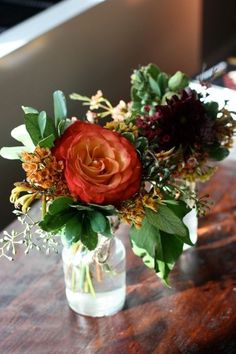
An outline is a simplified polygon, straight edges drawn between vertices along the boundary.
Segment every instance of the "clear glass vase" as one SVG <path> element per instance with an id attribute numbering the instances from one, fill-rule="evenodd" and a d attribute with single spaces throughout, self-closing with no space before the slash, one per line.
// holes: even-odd
<path id="1" fill-rule="evenodd" d="M 125 248 L 122 242 L 117 237 L 108 238 L 100 235 L 98 245 L 95 250 L 90 251 L 79 242 L 70 247 L 64 247 L 62 253 L 63 264 L 65 279 L 66 291 L 66 295 L 70 308 L 79 314 L 95 317 L 109 316 L 114 314 L 121 310 L 124 304 L 126 293 L 126 275 Z"/>
<path id="2" fill-rule="evenodd" d="M 197 241 L 198 235 L 198 219 L 196 207 L 194 206 L 194 202 L 192 199 L 191 201 L 187 201 L 187 203 L 191 209 L 191 211 L 184 216 L 183 220 L 184 224 L 188 227 L 190 239 L 194 245 Z M 196 193 L 196 183 L 194 182 L 186 182 L 190 189 L 193 193 Z M 184 245 L 184 250 L 186 250 L 190 248 L 192 246 L 185 244 Z"/>

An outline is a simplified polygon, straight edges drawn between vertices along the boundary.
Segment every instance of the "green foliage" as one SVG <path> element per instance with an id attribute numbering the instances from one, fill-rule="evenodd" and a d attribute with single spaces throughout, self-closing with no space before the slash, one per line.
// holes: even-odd
<path id="1" fill-rule="evenodd" d="M 112 205 L 105 205 L 91 204 L 93 203 L 87 204 L 75 203 L 71 206 L 79 210 L 84 210 L 91 211 L 95 210 L 100 211 L 106 216 L 115 215 L 117 212 L 114 206 Z"/>
<path id="2" fill-rule="evenodd" d="M 210 148 L 208 151 L 208 153 L 210 158 L 215 160 L 218 161 L 224 160 L 229 154 L 229 150 L 227 148 L 220 146 L 215 146 L 217 147 Z"/>
<path id="3" fill-rule="evenodd" d="M 157 97 L 161 97 L 161 93 L 162 95 L 160 87 L 158 83 L 158 81 L 154 80 L 150 75 L 149 79 L 149 83 L 150 87 L 154 94 L 156 94 Z"/>
<path id="4" fill-rule="evenodd" d="M 102 213 L 96 210 L 95 210 L 91 212 L 87 213 L 91 227 L 94 232 L 99 233 L 105 236 L 112 236 L 111 228 L 110 225 L 109 221 L 106 216 Z"/>
<path id="5" fill-rule="evenodd" d="M 170 77 L 167 73 L 161 72 L 159 68 L 153 64 L 149 64 L 146 66 L 144 66 L 139 69 L 134 71 L 131 77 L 131 89 L 132 107 L 133 115 L 142 114 L 148 114 L 146 110 L 146 106 L 149 106 L 149 114 L 152 114 L 154 107 L 158 104 L 165 103 L 165 99 L 172 95 L 177 93 L 183 88 L 187 86 L 189 82 L 189 78 L 183 73 L 179 71 Z"/>
<path id="6" fill-rule="evenodd" d="M 61 234 L 63 244 L 71 245 L 73 243 L 80 241 L 90 250 L 94 249 L 97 245 L 98 233 L 108 237 L 112 237 L 112 232 L 110 222 L 106 215 L 113 215 L 115 210 L 113 206 L 102 206 L 94 204 L 90 204 L 86 205 L 81 203 L 74 202 L 72 198 L 66 197 L 59 197 L 53 201 L 52 201 L 44 218 L 38 225 L 45 231 Z"/>
<path id="7" fill-rule="evenodd" d="M 82 217 L 79 213 L 76 214 L 66 222 L 63 234 L 64 238 L 64 239 L 68 245 L 78 242 L 81 237 L 82 231 Z"/>
<path id="8" fill-rule="evenodd" d="M 67 116 L 67 111 L 66 100 L 64 95 L 62 91 L 61 91 L 58 90 L 53 93 L 54 111 L 54 123 L 57 130 L 57 134 L 60 136 L 63 132 L 65 127 Z"/>
<path id="9" fill-rule="evenodd" d="M 52 120 L 48 117 L 47 116 L 45 111 L 38 113 L 29 113 L 25 114 L 25 125 L 28 132 L 35 146 L 38 145 L 42 147 L 46 147 L 49 148 L 53 147 L 54 139 L 55 141 L 56 135 L 55 128 Z"/>
<path id="10" fill-rule="evenodd" d="M 96 248 L 98 241 L 98 236 L 97 232 L 95 232 L 91 226 L 90 221 L 89 219 L 85 217 L 83 220 L 82 227 L 81 238 L 81 242 L 90 250 L 92 250 Z"/>
<path id="11" fill-rule="evenodd" d="M 23 151 L 25 151 L 25 147 L 23 146 L 17 146 L 13 147 L 4 147 L 0 149 L 0 156 L 2 156 L 4 158 L 11 160 L 15 160 L 20 159 L 20 156 Z"/>
<path id="12" fill-rule="evenodd" d="M 126 132 L 122 133 L 122 136 L 126 138 L 128 140 L 133 144 L 135 143 L 135 137 L 133 133 L 129 132 Z"/>
<path id="13" fill-rule="evenodd" d="M 130 234 L 131 242 L 133 249 L 134 253 L 138 256 L 142 258 L 146 266 L 155 269 L 157 275 L 161 278 L 164 283 L 168 284 L 168 277 L 169 273 L 172 269 L 175 263 L 181 254 L 183 249 L 183 242 L 179 238 L 174 235 L 171 235 L 160 230 L 154 226 L 145 218 L 143 222 L 142 228 L 138 230 L 133 226 L 131 227 Z"/>
<path id="14" fill-rule="evenodd" d="M 184 243 L 192 245 L 189 237 L 189 233 L 187 228 L 184 224 L 182 220 L 185 214 L 189 211 L 186 206 L 184 208 L 184 203 L 180 202 L 180 205 L 172 204 L 168 204 L 168 206 L 160 205 L 158 211 L 155 212 L 147 208 L 145 210 L 146 215 L 143 221 L 141 229 L 137 229 L 133 225 L 130 230 L 130 235 L 132 247 L 135 254 L 143 259 L 144 263 L 149 267 L 154 269 L 159 277 L 168 285 L 168 275 L 182 252 Z"/>
<path id="15" fill-rule="evenodd" d="M 54 215 L 62 212 L 69 209 L 70 207 L 73 203 L 73 199 L 68 197 L 60 197 L 56 199 L 49 205 L 49 207 L 48 212 L 52 215 Z"/>
<path id="16" fill-rule="evenodd" d="M 15 127 L 11 132 L 11 136 L 16 140 L 22 143 L 23 144 L 22 146 L 8 147 L 4 147 L 0 149 L 0 155 L 5 158 L 10 159 L 19 159 L 21 158 L 21 154 L 23 151 L 27 151 L 32 152 L 35 148 L 35 147 L 29 134 L 26 129 L 25 125 L 23 123 L 22 125 Z"/>
<path id="17" fill-rule="evenodd" d="M 204 103 L 204 106 L 206 111 L 209 115 L 211 117 L 215 119 L 217 118 L 217 115 L 219 110 L 219 106 L 217 102 L 211 101 L 213 102 L 208 102 Z"/>
<path id="18" fill-rule="evenodd" d="M 70 219 L 76 215 L 76 213 L 74 210 L 72 211 L 68 209 L 69 210 L 58 213 L 54 214 L 47 213 L 44 217 L 44 218 L 39 224 L 39 225 L 44 231 L 51 232 L 59 232 L 59 231 Z"/>
<path id="19" fill-rule="evenodd" d="M 25 114 L 31 114 L 29 113 L 38 114 L 39 112 L 37 110 L 31 107 L 21 106 L 21 107 Z"/>
<path id="20" fill-rule="evenodd" d="M 182 73 L 181 71 L 177 71 L 174 75 L 169 78 L 168 83 L 168 87 L 170 91 L 176 92 L 180 91 L 180 90 L 185 88 L 189 83 L 189 79 L 186 74 Z"/>
<path id="21" fill-rule="evenodd" d="M 169 78 L 167 74 L 163 72 L 162 72 L 158 75 L 157 80 L 162 97 L 165 94 L 167 86 L 168 86 L 168 78 Z"/>
<path id="22" fill-rule="evenodd" d="M 179 218 L 174 214 L 170 208 L 164 205 L 159 205 L 158 210 L 158 212 L 154 212 L 154 211 L 148 208 L 145 208 L 145 213 L 149 222 L 154 226 L 159 229 L 170 234 L 177 234 L 183 237 L 185 237 L 187 233 L 187 229 Z"/>
<path id="23" fill-rule="evenodd" d="M 135 144 L 136 148 L 140 153 L 140 154 L 144 153 L 147 149 L 149 144 L 148 139 L 145 137 L 140 137 L 136 139 Z"/>
<path id="24" fill-rule="evenodd" d="M 25 114 L 25 123 L 26 129 L 30 136 L 34 145 L 38 145 L 42 147 L 48 148 L 52 148 L 54 144 L 55 139 L 63 133 L 67 125 L 67 110 L 65 97 L 62 91 L 55 91 L 53 95 L 54 109 L 54 120 L 48 117 L 45 111 L 39 112 L 33 108 L 29 107 L 22 107 Z"/>

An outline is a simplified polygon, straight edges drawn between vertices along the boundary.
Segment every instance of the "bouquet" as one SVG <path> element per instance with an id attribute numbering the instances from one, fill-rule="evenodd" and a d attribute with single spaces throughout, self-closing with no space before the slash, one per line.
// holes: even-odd
<path id="1" fill-rule="evenodd" d="M 98 236 L 112 237 L 112 219 L 130 225 L 129 234 L 132 248 L 135 254 L 141 257 L 146 265 L 154 270 L 163 281 L 168 285 L 168 276 L 178 258 L 182 254 L 184 244 L 192 245 L 188 228 L 183 221 L 184 216 L 194 207 L 200 216 L 205 213 L 208 207 L 207 196 L 199 196 L 191 186 L 193 182 L 207 180 L 216 170 L 215 162 L 224 159 L 228 154 L 233 141 L 236 125 L 232 112 L 214 102 L 207 100 L 207 95 L 200 94 L 190 88 L 188 76 L 179 71 L 172 75 L 162 72 L 156 65 L 150 64 L 134 71 L 131 77 L 131 99 L 127 103 L 122 100 L 115 107 L 99 90 L 92 98 L 74 93 L 69 97 L 82 102 L 88 109 L 86 117 L 80 119 L 73 117 L 68 119 L 65 95 L 60 90 L 53 93 L 54 111 L 54 118 L 49 117 L 45 111 L 40 112 L 30 107 L 22 107 L 24 112 L 24 124 L 14 129 L 11 134 L 23 146 L 2 148 L 0 153 L 3 158 L 20 159 L 26 176 L 24 181 L 16 182 L 9 199 L 15 206 L 15 212 L 24 227 L 22 231 L 9 233 L 5 231 L 1 240 L 1 255 L 11 259 L 16 250 L 16 244 L 22 244 L 27 252 L 32 248 L 44 248 L 48 251 L 55 248 L 60 239 L 64 245 L 70 246 L 81 244 L 89 250 L 95 249 L 98 242 Z M 30 211 L 31 204 L 36 200 L 41 200 L 41 219 L 33 220 Z"/>

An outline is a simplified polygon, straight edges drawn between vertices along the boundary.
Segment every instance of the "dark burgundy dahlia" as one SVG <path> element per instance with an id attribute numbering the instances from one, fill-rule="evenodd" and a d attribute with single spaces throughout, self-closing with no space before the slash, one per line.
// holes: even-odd
<path id="1" fill-rule="evenodd" d="M 141 117 L 136 120 L 136 126 L 140 129 L 143 136 L 147 137 L 149 141 L 157 144 L 157 151 L 170 150 L 173 146 L 177 148 L 181 146 L 185 152 L 191 151 L 191 148 L 197 149 L 201 147 L 205 147 L 214 143 L 215 139 L 215 120 L 211 118 L 205 109 L 204 105 L 200 100 L 196 92 L 191 90 L 183 90 L 180 96 L 175 95 L 169 100 L 168 100 L 166 105 L 160 105 L 156 106 L 156 112 L 151 116 L 145 116 Z"/>

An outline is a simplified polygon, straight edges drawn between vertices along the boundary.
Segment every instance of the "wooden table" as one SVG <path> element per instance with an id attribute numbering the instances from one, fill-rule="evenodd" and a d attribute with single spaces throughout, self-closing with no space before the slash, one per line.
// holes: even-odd
<path id="1" fill-rule="evenodd" d="M 124 310 L 112 317 L 96 319 L 76 315 L 68 308 L 64 292 L 64 283 L 60 256 L 46 256 L 42 254 L 33 253 L 27 256 L 20 255 L 16 262 L 0 261 L 0 354 L 26 353 L 35 354 L 62 354 L 97 353 L 101 354 L 152 353 L 168 354 L 183 353 L 236 353 L 236 274 L 235 270 L 236 256 L 236 162 L 229 162 L 222 166 L 204 190 L 210 192 L 215 204 L 208 216 L 201 219 L 199 229 L 199 240 L 195 248 L 187 251 L 180 258 L 170 277 L 172 288 L 165 288 L 152 271 L 145 268 L 140 260 L 131 253 L 127 237 L 127 228 L 121 228 L 120 233 L 122 239 L 126 240 L 128 256 L 127 265 L 127 298 Z"/>

